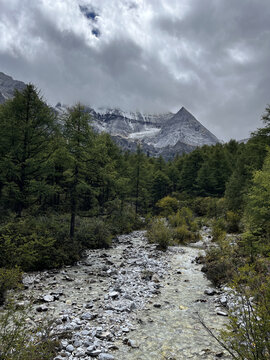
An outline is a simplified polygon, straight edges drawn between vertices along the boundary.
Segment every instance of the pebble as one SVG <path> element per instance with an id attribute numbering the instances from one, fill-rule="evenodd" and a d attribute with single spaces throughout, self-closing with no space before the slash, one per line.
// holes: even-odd
<path id="1" fill-rule="evenodd" d="M 215 289 L 207 289 L 204 291 L 204 295 L 205 294 L 209 296 L 212 296 L 218 293 L 217 292 Z"/>
<path id="2" fill-rule="evenodd" d="M 223 316 L 227 317 L 228 315 L 228 313 L 223 311 L 218 310 L 217 313 L 217 315 Z"/>
<path id="3" fill-rule="evenodd" d="M 99 360 L 114 360 L 114 356 L 111 355 L 106 353 L 100 353 L 98 357 Z"/>
<path id="4" fill-rule="evenodd" d="M 56 299 L 53 298 L 55 297 L 51 295 L 46 295 L 44 296 L 43 297 L 43 301 L 48 302 L 52 302 Z"/>
<path id="5" fill-rule="evenodd" d="M 66 352 L 67 350 L 70 354 L 71 353 L 75 350 L 74 349 L 73 345 L 69 344 L 66 348 Z"/>
<path id="6" fill-rule="evenodd" d="M 38 306 L 36 309 L 37 312 L 44 312 L 48 311 L 48 307 L 44 305 L 40 305 L 42 306 Z"/>

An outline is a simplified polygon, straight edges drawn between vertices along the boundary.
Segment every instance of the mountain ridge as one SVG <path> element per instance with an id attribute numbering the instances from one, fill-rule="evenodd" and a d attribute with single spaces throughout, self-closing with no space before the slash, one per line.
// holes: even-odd
<path id="1" fill-rule="evenodd" d="M 213 145 L 219 142 L 216 136 L 204 127 L 183 105 L 177 113 L 168 112 L 153 114 L 142 113 L 138 111 L 134 112 L 130 112 L 124 111 L 118 108 L 97 108 L 86 106 L 86 111 L 91 115 L 92 119 L 91 124 L 94 130 L 98 132 L 106 132 L 110 134 L 115 142 L 125 150 L 136 151 L 137 145 L 140 144 L 143 151 L 150 156 L 162 156 L 167 159 L 173 158 L 176 154 L 180 154 L 190 152 L 196 148 L 205 145 Z M 15 89 L 23 90 L 26 85 L 22 81 L 14 80 L 12 77 L 0 72 L 0 104 L 13 96 Z M 60 116 L 67 112 L 68 106 L 57 103 L 53 110 Z"/>

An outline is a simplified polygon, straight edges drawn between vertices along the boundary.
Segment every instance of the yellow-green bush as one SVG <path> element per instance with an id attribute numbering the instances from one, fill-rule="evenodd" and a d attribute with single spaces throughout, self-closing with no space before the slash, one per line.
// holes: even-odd
<path id="1" fill-rule="evenodd" d="M 178 226 L 185 224 L 189 227 L 196 227 L 196 226 L 193 220 L 194 220 L 193 214 L 191 209 L 187 208 L 188 207 L 184 207 L 177 211 L 177 213 L 170 216 L 169 217 L 169 221 L 170 225 L 175 227 Z"/>
<path id="2" fill-rule="evenodd" d="M 163 216 L 167 217 L 173 213 L 178 209 L 179 203 L 177 199 L 170 196 L 166 196 L 158 201 L 156 205 L 159 210 L 160 215 Z"/>
<path id="3" fill-rule="evenodd" d="M 192 211 L 188 208 L 186 207 L 181 208 L 183 209 L 178 210 L 176 214 L 169 216 L 169 223 L 173 228 L 173 236 L 176 243 L 185 243 L 193 241 L 197 239 L 199 239 L 199 227 L 197 223 L 194 219 Z"/>
<path id="4" fill-rule="evenodd" d="M 214 220 L 214 221 L 212 225 L 212 231 L 213 241 L 217 242 L 222 241 L 225 239 L 226 235 L 226 224 L 224 219 L 223 219 Z"/>
<path id="5" fill-rule="evenodd" d="M 179 244 L 183 244 L 197 240 L 196 239 L 196 234 L 189 230 L 186 224 L 183 224 L 183 225 L 173 228 L 173 235 L 174 243 Z"/>
<path id="6" fill-rule="evenodd" d="M 170 244 L 173 236 L 172 231 L 167 225 L 164 218 L 155 218 L 148 224 L 147 237 L 149 242 L 158 244 L 158 248 L 165 251 Z"/>

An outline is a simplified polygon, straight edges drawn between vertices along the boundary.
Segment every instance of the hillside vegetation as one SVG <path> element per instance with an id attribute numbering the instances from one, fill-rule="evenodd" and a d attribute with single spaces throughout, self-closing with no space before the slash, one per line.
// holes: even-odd
<path id="1" fill-rule="evenodd" d="M 108 134 L 96 134 L 91 127 L 91 119 L 82 105 L 77 104 L 60 118 L 42 99 L 33 85 L 27 85 L 22 92 L 16 92 L 14 98 L 0 105 L 0 302 L 4 303 L 6 290 L 19 285 L 22 271 L 49 269 L 73 263 L 79 259 L 84 249 L 91 248 L 109 247 L 113 236 L 144 226 L 141 219 L 146 218 L 149 241 L 159 243 L 159 247 L 164 250 L 171 244 L 187 243 L 198 239 L 200 225 L 206 223 L 212 225 L 213 237 L 218 245 L 208 252 L 204 262 L 204 269 L 207 275 L 216 285 L 231 282 L 242 296 L 243 308 L 251 306 L 252 315 L 242 328 L 232 315 L 228 330 L 223 337 L 237 359 L 269 359 L 270 305 L 270 154 L 270 107 L 266 109 L 263 119 L 265 126 L 253 133 L 247 144 L 240 144 L 235 141 L 198 148 L 192 152 L 165 162 L 162 157 L 156 158 L 147 157 L 138 146 L 136 153 L 124 152 L 115 145 Z M 232 241 L 225 234 L 229 233 L 242 233 Z"/>

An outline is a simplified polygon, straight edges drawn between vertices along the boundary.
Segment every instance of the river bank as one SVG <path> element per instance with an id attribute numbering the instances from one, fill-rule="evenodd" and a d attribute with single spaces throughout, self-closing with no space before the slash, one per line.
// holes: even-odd
<path id="1" fill-rule="evenodd" d="M 218 357 L 226 358 L 222 351 L 198 322 L 198 312 L 210 328 L 216 330 L 220 329 L 226 320 L 222 315 L 226 315 L 219 302 L 220 297 L 201 271 L 201 265 L 195 263 L 195 258 L 201 254 L 209 235 L 207 228 L 202 234 L 204 241 L 187 247 L 170 247 L 166 253 L 156 250 L 155 246 L 147 243 L 144 231 L 136 231 L 130 234 L 118 236 L 110 250 L 88 250 L 85 258 L 76 265 L 59 270 L 27 274 L 24 278 L 25 290 L 15 295 L 22 306 L 30 302 L 35 303 L 28 317 L 29 323 L 42 323 L 46 317 L 54 320 L 53 331 L 59 333 L 69 332 L 69 337 L 62 339 L 62 348 L 55 360 L 69 359 L 73 360 L 98 358 L 105 360 L 120 359 L 144 360 L 151 359 L 214 359 Z"/>

